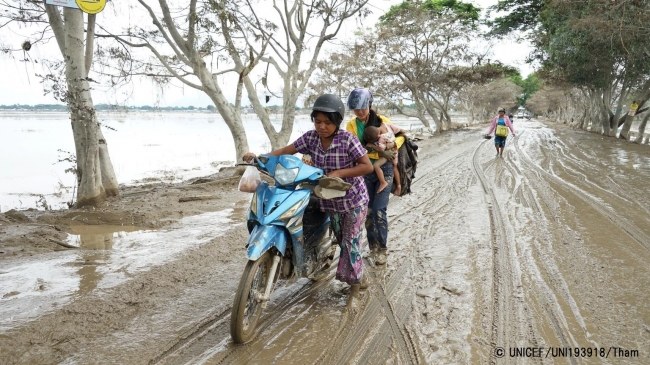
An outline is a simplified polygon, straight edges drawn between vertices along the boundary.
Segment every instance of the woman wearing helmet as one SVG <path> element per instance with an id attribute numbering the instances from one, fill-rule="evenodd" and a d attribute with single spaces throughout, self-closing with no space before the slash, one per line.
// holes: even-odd
<path id="1" fill-rule="evenodd" d="M 367 214 L 368 194 L 362 176 L 374 170 L 364 147 L 354 135 L 340 128 L 345 112 L 344 104 L 337 96 L 330 94 L 323 94 L 315 100 L 311 115 L 315 128 L 305 133 L 289 145 L 269 153 L 274 156 L 299 153 L 310 155 L 313 166 L 323 169 L 327 176 L 339 178 L 352 185 L 344 197 L 324 200 L 320 200 L 322 210 L 329 212 L 331 219 L 331 227 L 341 248 L 336 278 L 352 286 L 350 299 L 357 296 L 363 276 L 363 269 L 361 232 Z M 244 155 L 245 162 L 251 160 L 255 155 L 250 152 Z"/>
<path id="2" fill-rule="evenodd" d="M 507 137 L 507 131 L 505 127 L 509 128 L 514 138 L 515 132 L 512 125 L 510 119 L 505 115 L 506 109 L 501 107 L 498 111 L 498 115 L 493 118 L 491 125 L 486 135 L 490 135 L 495 130 L 495 140 L 496 155 L 497 157 L 502 156 L 506 141 Z M 506 135 L 500 134 L 500 130 L 504 130 Z"/>
<path id="3" fill-rule="evenodd" d="M 387 208 L 394 176 L 392 161 L 392 156 L 385 156 L 388 161 L 381 167 L 386 181 L 390 185 L 377 194 L 380 182 L 378 177 L 374 170 L 364 176 L 369 196 L 368 212 L 366 225 L 368 242 L 372 251 L 378 253 L 375 260 L 377 264 L 384 265 L 386 262 L 388 231 Z M 379 115 L 371 108 L 373 99 L 369 90 L 365 88 L 356 88 L 349 94 L 347 102 L 348 109 L 353 110 L 356 117 L 348 122 L 346 129 L 362 141 L 366 126 L 382 127 L 382 123 L 393 124 L 390 120 L 384 116 Z M 368 152 L 368 156 L 372 162 L 380 158 L 376 151 Z M 398 149 L 404 142 L 404 137 L 397 137 L 394 143 Z M 387 145 L 387 150 L 394 147 L 391 141 L 391 145 Z"/>

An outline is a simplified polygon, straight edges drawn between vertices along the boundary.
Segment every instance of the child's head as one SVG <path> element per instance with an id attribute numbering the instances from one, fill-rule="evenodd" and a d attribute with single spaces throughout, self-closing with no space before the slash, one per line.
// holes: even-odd
<path id="1" fill-rule="evenodd" d="M 363 137 L 364 143 L 372 143 L 376 142 L 379 138 L 380 134 L 380 132 L 379 128 L 372 126 L 366 126 L 364 130 Z"/>

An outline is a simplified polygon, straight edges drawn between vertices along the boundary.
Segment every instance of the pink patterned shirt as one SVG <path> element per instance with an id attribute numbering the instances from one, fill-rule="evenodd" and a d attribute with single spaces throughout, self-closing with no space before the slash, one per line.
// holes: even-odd
<path id="1" fill-rule="evenodd" d="M 323 150 L 318 133 L 314 130 L 310 130 L 297 139 L 293 144 L 297 151 L 301 153 L 310 155 L 314 166 L 323 169 L 326 174 L 332 171 L 353 167 L 356 165 L 356 161 L 367 153 L 360 141 L 351 133 L 340 128 L 336 133 L 332 142 L 326 151 Z M 325 211 L 345 213 L 367 205 L 369 201 L 368 192 L 362 176 L 350 178 L 343 178 L 343 180 L 353 185 L 344 197 L 331 199 L 319 199 L 321 204 L 321 208 Z"/>

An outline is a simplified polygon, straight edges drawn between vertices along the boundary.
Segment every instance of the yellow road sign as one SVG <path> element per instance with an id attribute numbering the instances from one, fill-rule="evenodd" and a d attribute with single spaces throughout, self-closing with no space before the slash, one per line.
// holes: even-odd
<path id="1" fill-rule="evenodd" d="M 76 0 L 76 3 L 81 10 L 87 13 L 92 14 L 96 14 L 102 11 L 104 8 L 106 4 L 106 0 Z"/>

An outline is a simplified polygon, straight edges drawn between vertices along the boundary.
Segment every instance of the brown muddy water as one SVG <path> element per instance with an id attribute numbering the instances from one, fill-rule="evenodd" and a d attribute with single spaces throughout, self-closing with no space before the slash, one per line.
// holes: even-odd
<path id="1" fill-rule="evenodd" d="M 43 262 L 69 281 L 67 296 L 76 298 L 43 312 L 16 318 L 0 332 L 3 352 L 12 363 L 59 362 L 68 364 L 105 363 L 153 364 L 256 364 L 279 363 L 362 364 L 650 364 L 650 188 L 650 148 L 536 121 L 516 122 L 517 138 L 509 138 L 503 158 L 496 157 L 492 140 L 482 140 L 478 129 L 450 133 L 420 143 L 420 165 L 411 195 L 391 198 L 389 209 L 389 264 L 380 267 L 366 257 L 366 272 L 372 283 L 353 310 L 346 309 L 347 287 L 333 279 L 333 272 L 318 282 L 303 280 L 278 285 L 262 317 L 257 336 L 246 345 L 234 345 L 229 336 L 230 307 L 245 261 L 245 202 L 240 195 L 232 196 L 237 212 L 230 211 L 231 223 L 221 235 L 201 230 L 201 221 L 192 227 L 179 221 L 176 229 L 194 238 L 145 238 L 156 232 L 139 231 L 112 236 L 111 250 L 83 250 L 71 255 L 88 255 L 111 251 L 113 258 L 94 258 L 102 277 L 87 294 L 76 294 L 80 289 L 79 256 L 72 267 L 59 257 L 43 257 Z M 192 242 L 193 248 L 180 252 L 167 249 Z M 0 279 L 7 283 L 7 268 L 1 267 Z M 34 278 L 23 292 L 34 291 Z M 29 310 L 33 302 L 25 301 L 21 308 Z M 91 239 L 97 246 L 106 238 Z M 162 250 L 154 241 L 167 242 Z"/>
<path id="2" fill-rule="evenodd" d="M 5 331 L 19 326 L 25 322 L 62 307 L 70 301 L 96 291 L 103 292 L 130 279 L 135 275 L 147 271 L 153 266 L 164 265 L 175 259 L 181 252 L 220 236 L 231 226 L 232 209 L 184 218 L 167 228 L 155 231 L 131 226 L 74 226 L 69 229 L 68 244 L 78 247 L 82 250 L 70 250 L 50 253 L 41 256 L 36 260 L 31 257 L 13 261 L 7 260 L 0 261 L 0 286 L 4 292 L 0 303 L 0 331 Z"/>

